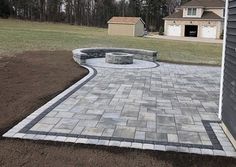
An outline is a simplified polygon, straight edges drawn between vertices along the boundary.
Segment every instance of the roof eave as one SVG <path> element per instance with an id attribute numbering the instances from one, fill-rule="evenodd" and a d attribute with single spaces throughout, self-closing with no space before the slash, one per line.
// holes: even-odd
<path id="1" fill-rule="evenodd" d="M 192 7 L 197 8 L 204 8 L 204 6 L 194 6 L 196 5 L 188 6 L 189 5 L 185 6 L 184 5 L 180 7 L 183 9 L 184 8 L 194 8 Z"/>
<path id="2" fill-rule="evenodd" d="M 146 25 L 144 21 L 143 22 L 142 18 L 140 18 L 141 22 L 145 25 Z M 136 24 L 137 24 L 137 23 L 136 22 Z"/>
<path id="3" fill-rule="evenodd" d="M 223 6 L 221 7 L 217 6 L 219 7 L 209 6 L 211 7 L 207 6 L 209 7 L 201 6 L 193 6 L 195 5 L 191 6 L 183 6 L 185 5 L 181 6 L 182 10 L 184 8 L 194 8 L 192 7 L 196 8 L 200 8 L 211 9 L 223 9 L 226 7 Z"/>
<path id="4" fill-rule="evenodd" d="M 108 22 L 108 24 L 120 24 L 133 25 L 138 24 L 136 23 L 128 23 L 116 22 Z"/>
<path id="5" fill-rule="evenodd" d="M 163 18 L 163 20 L 191 20 L 189 21 L 194 20 L 198 20 L 209 21 L 207 20 L 214 21 L 223 21 L 223 17 L 222 19 L 208 19 L 194 18 Z"/>
<path id="6" fill-rule="evenodd" d="M 206 9 L 224 9 L 226 7 L 203 7 Z"/>

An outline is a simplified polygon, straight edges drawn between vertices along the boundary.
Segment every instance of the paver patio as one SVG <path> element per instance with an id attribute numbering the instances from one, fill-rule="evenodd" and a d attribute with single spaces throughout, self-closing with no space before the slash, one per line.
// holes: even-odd
<path id="1" fill-rule="evenodd" d="M 79 143 L 113 146 L 137 148 L 141 149 L 164 150 L 186 152 L 202 154 L 229 156 L 236 156 L 235 151 L 220 126 L 218 116 L 218 104 L 220 88 L 220 67 L 213 67 L 182 65 L 163 63 L 159 63 L 156 68 L 139 69 L 109 68 L 94 67 L 95 69 L 89 67 L 90 73 L 88 76 L 32 114 L 9 131 L 3 136 L 10 137 L 40 140 L 48 140 Z"/>

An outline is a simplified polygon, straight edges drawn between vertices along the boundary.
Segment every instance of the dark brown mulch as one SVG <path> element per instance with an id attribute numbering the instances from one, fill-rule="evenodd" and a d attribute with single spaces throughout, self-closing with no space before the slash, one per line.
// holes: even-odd
<path id="1" fill-rule="evenodd" d="M 65 51 L 42 51 L 38 52 L 26 52 L 15 57 L 0 59 L 0 133 L 1 135 L 18 122 L 23 119 L 33 111 L 69 86 L 74 83 L 87 74 L 88 71 L 73 62 L 71 52 Z M 220 166 L 236 166 L 236 160 L 231 158 L 203 156 L 179 153 L 144 151 L 140 150 L 93 146 L 68 144 L 55 142 L 35 141 L 0 138 L 0 166 L 88 166 L 118 166 L 123 167 L 127 166 L 132 167 L 141 166 L 139 167 L 148 166 L 165 166 L 169 167 L 174 166 L 191 166 L 200 167 L 209 166 L 213 167 Z"/>

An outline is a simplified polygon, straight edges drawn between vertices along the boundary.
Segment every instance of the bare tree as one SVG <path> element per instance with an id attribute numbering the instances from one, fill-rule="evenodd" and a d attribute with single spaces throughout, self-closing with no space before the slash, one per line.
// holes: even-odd
<path id="1" fill-rule="evenodd" d="M 176 6 L 180 5 L 180 0 L 119 0 L 120 1 L 114 0 L 0 0 L 3 1 L 7 1 L 10 6 L 10 12 L 12 17 L 31 20 L 47 21 L 60 22 L 66 22 L 70 24 L 91 26 L 106 27 L 109 19 L 114 16 L 132 16 L 141 17 L 146 23 L 146 27 L 150 30 L 155 31 L 159 29 L 159 27 L 163 25 L 163 21 L 162 18 L 169 14 L 173 13 Z"/>

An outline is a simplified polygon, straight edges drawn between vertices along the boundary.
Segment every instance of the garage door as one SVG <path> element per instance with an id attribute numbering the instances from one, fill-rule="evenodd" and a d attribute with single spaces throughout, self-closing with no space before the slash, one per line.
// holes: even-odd
<path id="1" fill-rule="evenodd" d="M 181 36 L 181 25 L 170 25 L 168 26 L 167 35 L 170 36 Z"/>
<path id="2" fill-rule="evenodd" d="M 217 38 L 216 33 L 216 26 L 202 26 L 201 37 L 206 38 Z"/>

